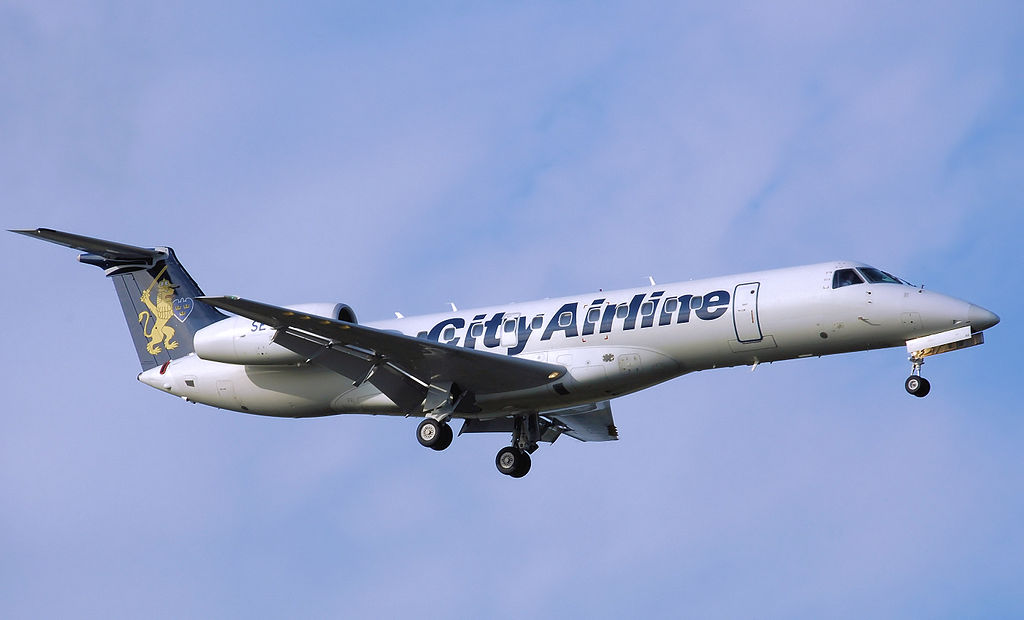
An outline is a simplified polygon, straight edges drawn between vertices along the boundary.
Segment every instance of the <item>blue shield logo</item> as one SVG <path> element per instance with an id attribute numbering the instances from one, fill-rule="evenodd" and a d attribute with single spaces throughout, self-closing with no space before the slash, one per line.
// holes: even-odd
<path id="1" fill-rule="evenodd" d="M 173 314 L 180 322 L 184 323 L 193 309 L 193 302 L 192 298 L 177 298 L 173 300 Z"/>

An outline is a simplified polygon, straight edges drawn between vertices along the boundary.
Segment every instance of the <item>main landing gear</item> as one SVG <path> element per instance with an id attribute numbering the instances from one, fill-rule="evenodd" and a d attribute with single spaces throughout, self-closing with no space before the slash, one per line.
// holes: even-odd
<path id="1" fill-rule="evenodd" d="M 532 461 L 530 454 L 537 450 L 541 434 L 538 414 L 533 413 L 526 415 L 518 416 L 514 418 L 512 438 L 512 445 L 501 449 L 496 456 L 495 463 L 499 472 L 514 478 L 520 478 L 526 475 L 530 470 Z"/>
<path id="2" fill-rule="evenodd" d="M 426 418 L 419 425 L 417 429 L 417 439 L 422 446 L 430 448 L 436 451 L 441 451 L 449 447 L 453 440 L 454 434 L 450 425 L 445 422 L 441 422 L 432 418 Z"/>
<path id="3" fill-rule="evenodd" d="M 514 478 L 520 478 L 524 476 L 529 472 L 532 460 L 528 452 L 517 447 L 509 446 L 501 449 L 498 453 L 495 460 L 498 471 Z"/>
<path id="4" fill-rule="evenodd" d="M 908 393 L 917 397 L 925 397 L 930 391 L 930 384 L 927 379 L 920 376 L 921 368 L 924 362 L 923 359 L 911 357 L 912 369 L 912 374 L 905 380 L 905 388 Z"/>
<path id="5" fill-rule="evenodd" d="M 529 472 L 532 464 L 531 454 L 537 450 L 541 434 L 539 414 L 533 413 L 525 415 L 516 416 L 513 420 L 512 445 L 503 448 L 496 454 L 495 463 L 499 472 L 514 478 L 521 478 Z M 429 417 L 419 423 L 416 434 L 418 442 L 423 446 L 440 452 L 449 447 L 453 440 L 454 434 L 448 422 Z"/>

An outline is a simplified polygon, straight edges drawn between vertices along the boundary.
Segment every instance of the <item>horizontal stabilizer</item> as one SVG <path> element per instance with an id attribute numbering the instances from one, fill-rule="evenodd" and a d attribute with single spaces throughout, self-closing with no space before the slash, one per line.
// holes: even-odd
<path id="1" fill-rule="evenodd" d="M 9 230 L 12 232 L 44 240 L 53 243 L 106 258 L 115 261 L 152 260 L 162 257 L 165 253 L 150 248 L 146 248 L 44 228 L 27 230 Z"/>

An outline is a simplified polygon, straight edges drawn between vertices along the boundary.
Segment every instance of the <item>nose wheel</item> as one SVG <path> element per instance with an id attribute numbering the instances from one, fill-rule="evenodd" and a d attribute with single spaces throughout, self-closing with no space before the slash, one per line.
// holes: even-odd
<path id="1" fill-rule="evenodd" d="M 924 378 L 917 375 L 913 375 L 908 377 L 905 383 L 905 389 L 910 394 L 917 397 L 925 397 L 930 391 L 930 384 L 927 379 Z"/>
<path id="2" fill-rule="evenodd" d="M 917 397 L 925 397 L 930 391 L 930 384 L 927 379 L 920 376 L 921 368 L 924 362 L 922 358 L 912 357 L 910 360 L 912 364 L 912 375 L 905 380 L 905 388 L 908 393 Z"/>

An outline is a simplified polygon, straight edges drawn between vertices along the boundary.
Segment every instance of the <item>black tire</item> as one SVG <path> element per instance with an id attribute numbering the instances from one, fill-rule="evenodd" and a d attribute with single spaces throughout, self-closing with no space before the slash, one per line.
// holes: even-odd
<path id="1" fill-rule="evenodd" d="M 905 388 L 908 393 L 919 398 L 926 396 L 930 391 L 930 384 L 927 379 L 912 374 L 905 382 Z"/>
<path id="2" fill-rule="evenodd" d="M 453 441 L 454 435 L 453 431 L 450 425 L 446 423 L 440 425 L 441 430 L 439 440 L 433 445 L 429 447 L 436 451 L 442 451 L 449 447 Z"/>
<path id="3" fill-rule="evenodd" d="M 532 460 L 530 454 L 524 451 L 520 451 L 520 457 L 515 471 L 510 475 L 514 478 L 522 478 L 530 471 Z"/>
<path id="4" fill-rule="evenodd" d="M 522 469 L 523 456 L 529 459 L 529 455 L 517 448 L 509 446 L 501 449 L 497 454 L 495 461 L 496 466 L 499 472 L 505 475 L 516 477 L 522 477 L 515 474 Z M 527 464 L 527 472 L 529 467 Z"/>
<path id="5" fill-rule="evenodd" d="M 426 418 L 418 425 L 416 435 L 420 444 L 425 447 L 432 448 L 440 443 L 443 437 L 442 425 L 434 419 Z"/>

